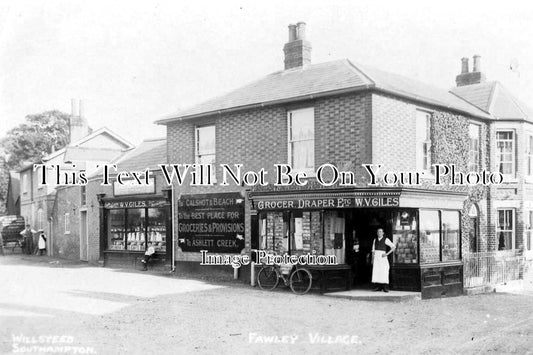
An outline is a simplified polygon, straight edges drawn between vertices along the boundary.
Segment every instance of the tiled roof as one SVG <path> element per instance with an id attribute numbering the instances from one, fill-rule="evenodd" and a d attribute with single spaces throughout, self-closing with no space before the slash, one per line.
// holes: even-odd
<path id="1" fill-rule="evenodd" d="M 143 141 L 138 147 L 128 152 L 113 164 L 117 164 L 117 169 L 121 171 L 142 171 L 148 168 L 153 171 L 155 170 L 159 170 L 159 164 L 167 164 L 167 153 L 166 138 L 160 138 L 158 139 L 152 139 Z"/>
<path id="2" fill-rule="evenodd" d="M 491 81 L 482 83 L 457 87 L 452 89 L 453 93 L 467 101 L 488 112 L 497 119 L 521 119 L 533 121 L 533 111 L 518 100 L 497 81 Z"/>
<path id="3" fill-rule="evenodd" d="M 79 147 L 71 146 L 67 146 L 65 151 L 64 162 L 85 161 L 111 161 L 118 158 L 119 156 L 123 154 L 123 150 L 117 149 L 91 148 Z"/>
<path id="4" fill-rule="evenodd" d="M 219 112 L 230 111 L 299 100 L 303 99 L 336 94 L 344 92 L 368 89 L 377 89 L 419 101 L 448 108 L 481 117 L 489 118 L 486 113 L 443 89 L 436 88 L 412 79 L 364 66 L 358 66 L 346 59 L 324 63 L 309 65 L 273 73 L 263 78 L 228 93 L 161 119 L 155 122 L 163 125 L 173 120 L 205 116 Z"/>
<path id="5" fill-rule="evenodd" d="M 376 88 L 398 95 L 405 96 L 420 101 L 439 106 L 441 106 L 471 114 L 471 115 L 489 118 L 488 114 L 459 98 L 446 90 L 432 86 L 417 80 L 396 74 L 383 71 L 379 69 L 368 66 L 358 65 L 375 83 Z"/>

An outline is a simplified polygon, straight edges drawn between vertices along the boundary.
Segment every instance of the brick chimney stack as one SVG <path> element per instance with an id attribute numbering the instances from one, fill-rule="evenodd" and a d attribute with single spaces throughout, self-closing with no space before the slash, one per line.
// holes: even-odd
<path id="1" fill-rule="evenodd" d="M 456 83 L 458 87 L 463 86 L 482 83 L 486 81 L 485 75 L 480 71 L 480 55 L 473 55 L 473 68 L 472 72 L 469 72 L 468 58 L 461 58 L 462 63 L 461 72 L 456 78 Z"/>
<path id="2" fill-rule="evenodd" d="M 89 134 L 89 127 L 87 121 L 84 116 L 83 111 L 83 104 L 82 100 L 71 99 L 71 115 L 69 125 L 69 144 L 75 142 Z"/>
<path id="3" fill-rule="evenodd" d="M 285 70 L 303 66 L 311 63 L 311 43 L 305 40 L 305 30 L 306 26 L 305 22 L 299 22 L 296 24 L 291 24 L 288 26 L 289 30 L 289 41 L 284 46 L 284 51 L 285 57 L 284 62 L 285 66 Z"/>

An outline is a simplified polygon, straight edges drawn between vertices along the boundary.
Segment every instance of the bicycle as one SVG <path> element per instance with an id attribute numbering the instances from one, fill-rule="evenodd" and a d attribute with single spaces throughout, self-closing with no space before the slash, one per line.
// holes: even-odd
<path id="1" fill-rule="evenodd" d="M 307 269 L 297 265 L 293 266 L 287 276 L 281 271 L 280 265 L 275 264 L 271 265 L 262 264 L 263 265 L 258 274 L 257 280 L 259 287 L 263 290 L 267 290 L 269 291 L 274 289 L 278 286 L 280 278 L 283 279 L 285 286 L 290 286 L 291 289 L 295 294 L 302 295 L 306 294 L 311 288 L 312 284 L 312 273 Z"/>

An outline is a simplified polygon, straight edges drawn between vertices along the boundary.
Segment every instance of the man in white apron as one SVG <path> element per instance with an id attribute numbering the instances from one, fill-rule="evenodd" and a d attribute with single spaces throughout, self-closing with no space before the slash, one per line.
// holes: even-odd
<path id="1" fill-rule="evenodd" d="M 377 236 L 374 240 L 372 249 L 373 255 L 372 283 L 376 283 L 377 287 L 374 291 L 380 291 L 389 292 L 388 288 L 389 280 L 389 270 L 390 268 L 388 259 L 388 255 L 395 250 L 395 245 L 388 239 L 384 235 L 383 228 L 377 228 Z M 387 253 L 387 246 L 391 249 Z"/>

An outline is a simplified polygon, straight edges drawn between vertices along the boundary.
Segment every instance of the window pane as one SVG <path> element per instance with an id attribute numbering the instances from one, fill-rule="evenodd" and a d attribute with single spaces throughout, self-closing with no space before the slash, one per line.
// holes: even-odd
<path id="1" fill-rule="evenodd" d="M 166 214 L 164 208 L 148 208 L 148 243 L 152 243 L 156 251 L 164 252 L 166 249 Z"/>
<path id="2" fill-rule="evenodd" d="M 130 250 L 145 251 L 145 235 L 144 226 L 146 225 L 145 220 L 145 209 L 128 209 L 127 218 L 127 249 Z"/>
<path id="3" fill-rule="evenodd" d="M 416 137 L 416 166 L 418 170 L 429 170 L 432 164 L 431 159 L 430 153 L 431 149 L 430 132 L 430 122 L 431 114 L 427 112 L 417 111 L 416 114 L 416 129 L 415 133 Z"/>
<path id="4" fill-rule="evenodd" d="M 460 221 L 459 216 L 459 212 L 455 211 L 442 211 L 442 226 L 443 236 L 442 241 L 443 245 L 442 254 L 442 261 L 459 260 L 459 225 Z"/>
<path id="5" fill-rule="evenodd" d="M 420 210 L 419 216 L 420 230 L 420 243 L 421 263 L 428 263 L 440 261 L 440 255 L 439 251 L 440 247 L 440 233 L 439 212 L 437 211 Z"/>
<path id="6" fill-rule="evenodd" d="M 399 212 L 396 212 L 394 216 L 393 241 L 397 248 L 394 253 L 394 263 L 418 263 L 417 252 L 417 240 L 416 231 L 417 227 L 416 222 L 416 213 L 413 211 L 403 211 Z"/>
<path id="7" fill-rule="evenodd" d="M 197 127 L 197 155 L 212 154 L 215 152 L 215 144 L 216 140 L 215 133 L 215 126 Z"/>
<path id="8" fill-rule="evenodd" d="M 514 248 L 512 244 L 514 232 L 513 210 L 509 209 L 507 210 L 498 210 L 498 223 L 497 227 L 498 243 L 498 250 L 510 250 Z"/>
<path id="9" fill-rule="evenodd" d="M 298 170 L 314 170 L 314 109 L 303 109 L 301 110 L 290 111 L 288 114 L 289 126 L 289 142 L 290 152 L 289 161 L 293 169 Z"/>
<path id="10" fill-rule="evenodd" d="M 125 209 L 117 209 L 115 210 L 108 210 L 108 248 L 112 250 L 125 250 Z"/>

